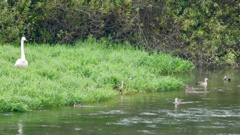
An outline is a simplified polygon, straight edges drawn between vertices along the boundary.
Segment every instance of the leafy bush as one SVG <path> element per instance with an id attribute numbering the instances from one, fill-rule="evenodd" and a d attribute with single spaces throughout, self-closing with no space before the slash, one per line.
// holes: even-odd
<path id="1" fill-rule="evenodd" d="M 230 0 L 225 0 L 217 1 L 213 0 L 193 2 L 186 1 L 166 0 L 105 0 L 103 1 L 95 0 L 19 0 L 4 0 L 0 2 L 0 42 L 17 42 L 18 37 L 25 35 L 31 42 L 44 43 L 63 43 L 72 44 L 79 40 L 86 40 L 90 35 L 100 40 L 109 42 L 110 41 L 123 43 L 127 42 L 137 48 L 143 48 L 152 51 L 166 52 L 179 57 L 193 61 L 199 65 L 233 65 L 237 66 L 240 57 L 238 49 L 240 32 L 239 27 L 239 1 Z M 235 59 L 230 59 L 230 63 L 227 55 L 234 55 Z"/>

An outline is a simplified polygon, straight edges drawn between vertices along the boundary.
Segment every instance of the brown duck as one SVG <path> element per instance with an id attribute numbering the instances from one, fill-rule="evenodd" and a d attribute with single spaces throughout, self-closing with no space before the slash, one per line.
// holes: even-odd
<path id="1" fill-rule="evenodd" d="M 122 92 L 124 86 L 124 82 L 123 80 L 120 86 L 115 86 L 114 89 L 116 90 L 120 90 L 118 91 Z"/>
<path id="2" fill-rule="evenodd" d="M 74 103 L 74 108 L 81 108 L 85 106 L 82 104 L 77 104 L 75 101 Z"/>
<path id="3" fill-rule="evenodd" d="M 206 86 L 207 84 L 207 82 L 208 78 L 205 78 L 204 81 L 197 81 L 196 83 L 197 85 L 201 85 Z"/>
<path id="4" fill-rule="evenodd" d="M 186 93 L 194 93 L 195 92 L 195 88 L 193 87 L 189 87 L 187 84 L 185 89 Z"/>

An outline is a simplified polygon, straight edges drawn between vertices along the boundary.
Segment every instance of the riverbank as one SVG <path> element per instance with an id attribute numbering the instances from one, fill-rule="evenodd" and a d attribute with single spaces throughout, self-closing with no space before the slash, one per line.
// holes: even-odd
<path id="1" fill-rule="evenodd" d="M 56 46 L 43 45 L 25 44 L 25 50 L 26 58 L 29 63 L 29 67 L 24 70 L 18 69 L 13 66 L 15 62 L 20 56 L 20 46 L 4 45 L 0 46 L 1 53 L 0 54 L 1 73 L 0 78 L 2 81 L 0 89 L 0 111 L 25 111 L 44 107 L 73 105 L 74 101 L 78 103 L 85 103 L 98 102 L 110 99 L 116 97 L 119 93 L 113 90 L 114 85 L 120 85 L 121 81 L 125 81 L 125 86 L 123 92 L 125 94 L 140 92 L 151 92 L 172 90 L 177 89 L 183 86 L 183 83 L 179 80 L 168 75 L 175 73 L 186 72 L 191 70 L 195 67 L 191 62 L 183 60 L 179 58 L 173 57 L 167 54 L 155 53 L 150 54 L 147 52 L 133 49 L 130 45 L 114 45 L 110 47 L 97 42 L 89 40 L 83 43 L 79 42 L 74 46 L 54 45 Z"/>

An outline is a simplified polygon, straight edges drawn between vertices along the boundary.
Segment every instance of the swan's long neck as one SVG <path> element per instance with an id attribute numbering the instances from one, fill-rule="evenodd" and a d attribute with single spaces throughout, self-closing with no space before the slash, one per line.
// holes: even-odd
<path id="1" fill-rule="evenodd" d="M 24 45 L 24 41 L 22 39 L 21 42 L 21 59 L 24 59 L 25 60 Z"/>
<path id="2" fill-rule="evenodd" d="M 122 80 L 121 88 L 123 89 L 124 82 Z"/>

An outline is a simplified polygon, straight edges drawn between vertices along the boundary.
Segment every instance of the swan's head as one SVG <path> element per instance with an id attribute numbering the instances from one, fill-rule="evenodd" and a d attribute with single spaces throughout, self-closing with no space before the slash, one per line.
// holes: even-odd
<path id="1" fill-rule="evenodd" d="M 209 78 L 205 78 L 205 81 L 209 80 L 207 79 Z"/>
<path id="2" fill-rule="evenodd" d="M 25 37 L 23 37 L 22 36 L 21 41 L 27 41 Z"/>

